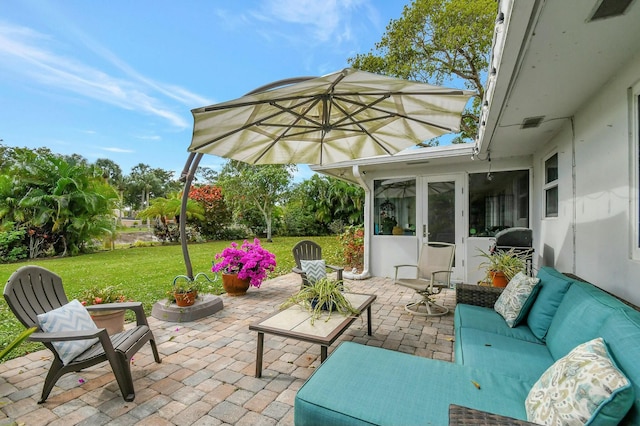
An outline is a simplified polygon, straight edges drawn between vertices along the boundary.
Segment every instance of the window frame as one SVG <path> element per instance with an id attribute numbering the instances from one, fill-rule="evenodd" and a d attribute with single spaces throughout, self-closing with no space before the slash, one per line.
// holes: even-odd
<path id="1" fill-rule="evenodd" d="M 628 93 L 629 105 L 628 109 L 629 117 L 629 134 L 630 170 L 631 168 L 630 177 L 631 181 L 629 182 L 631 206 L 632 212 L 630 212 L 631 224 L 630 240 L 631 258 L 635 260 L 640 260 L 640 82 L 630 87 Z"/>
<path id="2" fill-rule="evenodd" d="M 545 219 L 555 219 L 559 217 L 559 158 L 558 151 L 556 150 L 543 158 L 542 165 L 543 170 L 542 177 L 543 180 L 542 185 L 542 217 Z M 557 175 L 555 179 L 547 182 L 547 162 L 555 156 L 556 158 Z M 556 209 L 555 215 L 551 214 L 548 214 L 547 194 L 552 190 L 556 191 L 555 197 Z"/>

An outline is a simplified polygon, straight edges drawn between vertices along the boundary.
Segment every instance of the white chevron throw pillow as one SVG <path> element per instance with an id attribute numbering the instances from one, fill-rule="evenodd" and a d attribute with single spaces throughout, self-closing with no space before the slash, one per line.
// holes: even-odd
<path id="1" fill-rule="evenodd" d="M 301 267 L 303 271 L 306 275 L 310 283 L 315 283 L 315 282 L 324 278 L 327 276 L 326 269 L 326 265 L 325 260 L 301 260 Z"/>
<path id="2" fill-rule="evenodd" d="M 58 308 L 43 314 L 38 315 L 37 319 L 41 329 L 45 332 L 60 332 L 69 331 L 92 330 L 98 329 L 87 310 L 78 300 L 75 299 L 70 302 Z M 58 353 L 64 365 L 66 365 L 76 357 L 97 342 L 97 338 L 92 339 L 63 341 L 59 342 L 51 342 Z"/>

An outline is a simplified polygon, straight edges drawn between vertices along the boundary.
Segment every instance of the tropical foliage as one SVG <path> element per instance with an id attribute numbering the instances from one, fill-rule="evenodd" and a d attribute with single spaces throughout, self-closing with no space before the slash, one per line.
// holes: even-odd
<path id="1" fill-rule="evenodd" d="M 73 255 L 90 248 L 93 239 L 113 233 L 115 224 L 112 214 L 115 203 L 118 198 L 115 190 L 105 180 L 100 169 L 75 158 L 56 155 L 44 150 L 33 151 L 19 148 L 9 148 L 2 151 L 3 159 L 0 176 L 0 228 L 5 232 L 25 231 L 24 247 L 28 247 L 28 254 L 31 259 L 47 252 L 57 255 Z"/>
<path id="2" fill-rule="evenodd" d="M 338 237 L 342 247 L 342 252 L 344 260 L 344 266 L 357 269 L 362 270 L 364 263 L 364 226 L 351 226 L 346 228 L 344 232 Z"/>
<path id="3" fill-rule="evenodd" d="M 497 10 L 495 0 L 413 0 L 411 4 L 404 7 L 401 17 L 389 23 L 382 38 L 369 53 L 356 55 L 348 61 L 353 67 L 363 70 L 438 85 L 444 84 L 452 85 L 461 80 L 465 87 L 476 92 L 472 105 L 464 112 L 461 125 L 462 133 L 455 142 L 461 142 L 472 139 L 476 134 L 484 91 L 482 73 L 488 69 L 490 51 Z"/>
<path id="4" fill-rule="evenodd" d="M 256 208 L 262 216 L 266 230 L 266 237 L 269 241 L 272 236 L 272 221 L 276 205 L 284 200 L 286 194 L 290 187 L 293 177 L 293 173 L 296 169 L 296 165 L 251 165 L 239 161 L 229 160 L 223 167 L 218 177 L 218 184 L 222 189 L 226 201 L 232 205 L 236 219 L 242 220 L 243 213 Z"/>
<path id="5" fill-rule="evenodd" d="M 283 232 L 287 235 L 325 235 L 331 233 L 341 233 L 346 225 L 358 225 L 363 223 L 364 192 L 362 188 L 335 178 L 324 176 L 315 175 L 310 178 L 296 185 L 289 195 L 283 214 Z"/>
<path id="6" fill-rule="evenodd" d="M 192 187 L 189 193 L 189 199 L 199 203 L 203 208 L 203 218 L 198 223 L 199 232 L 206 238 L 211 239 L 221 239 L 226 235 L 225 231 L 226 227 L 230 225 L 232 221 L 231 213 L 225 201 L 220 187 L 213 185 L 200 185 L 202 186 Z"/>

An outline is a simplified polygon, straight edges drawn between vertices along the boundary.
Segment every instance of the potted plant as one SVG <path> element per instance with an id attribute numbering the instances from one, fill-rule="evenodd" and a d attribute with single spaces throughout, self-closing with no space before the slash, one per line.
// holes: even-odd
<path id="1" fill-rule="evenodd" d="M 220 253 L 215 255 L 215 259 L 221 261 L 218 263 L 213 263 L 212 272 L 222 272 L 222 280 L 223 286 L 228 295 L 233 296 L 237 296 L 245 294 L 249 286 L 260 287 L 263 281 L 267 278 L 268 272 L 274 271 L 276 264 L 275 255 L 265 249 L 260 245 L 260 241 L 256 238 L 251 244 L 246 239 L 241 246 L 234 242 Z"/>
<path id="2" fill-rule="evenodd" d="M 180 307 L 192 306 L 195 302 L 198 296 L 198 292 L 200 289 L 200 285 L 197 280 L 197 278 L 191 279 L 183 274 L 175 277 L 171 290 L 168 293 L 169 298 L 168 299 L 169 303 L 175 302 Z"/>
<path id="3" fill-rule="evenodd" d="M 342 281 L 333 280 L 327 277 L 311 283 L 307 286 L 304 286 L 281 305 L 279 309 L 285 309 L 293 305 L 297 304 L 308 310 L 311 314 L 311 324 L 313 325 L 316 319 L 320 317 L 325 310 L 329 312 L 327 320 L 331 317 L 331 312 L 337 312 L 343 315 L 358 315 L 359 313 L 344 295 L 343 291 L 345 290 Z"/>
<path id="4" fill-rule="evenodd" d="M 518 272 L 522 272 L 526 270 L 526 262 L 524 256 L 513 249 L 506 251 L 485 252 L 479 249 L 480 253 L 478 256 L 486 259 L 478 266 L 487 270 L 486 280 L 492 282 L 494 287 L 505 287 L 508 283 Z"/>
<path id="5" fill-rule="evenodd" d="M 383 234 L 387 235 L 391 235 L 393 232 L 394 226 L 395 228 L 397 224 L 396 219 L 394 216 L 386 215 L 382 218 L 382 226 Z"/>
<path id="6" fill-rule="evenodd" d="M 121 289 L 117 286 L 112 286 L 100 287 L 94 286 L 83 291 L 80 297 L 80 301 L 83 306 L 88 306 L 112 303 L 121 303 L 127 301 Z M 88 310 L 94 322 L 100 328 L 106 328 L 109 335 L 115 334 L 124 331 L 125 310 L 121 309 L 94 311 Z"/>

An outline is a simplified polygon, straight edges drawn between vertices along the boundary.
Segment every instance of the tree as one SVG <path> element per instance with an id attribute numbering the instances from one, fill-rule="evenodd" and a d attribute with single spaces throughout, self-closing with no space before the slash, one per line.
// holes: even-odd
<path id="1" fill-rule="evenodd" d="M 296 169 L 296 165 L 252 165 L 234 160 L 229 160 L 224 166 L 219 175 L 218 182 L 223 191 L 226 202 L 231 204 L 234 208 L 234 213 L 238 215 L 250 208 L 257 208 L 263 216 L 266 227 L 266 237 L 270 241 L 272 230 L 272 220 L 275 206 L 282 201 L 289 187 L 293 177 L 293 173 Z"/>
<path id="2" fill-rule="evenodd" d="M 138 218 L 143 219 L 157 219 L 162 225 L 167 226 L 168 219 L 172 219 L 177 223 L 180 215 L 182 198 L 180 193 L 174 193 L 165 198 L 161 197 L 155 198 L 150 201 L 150 206 L 138 213 Z M 187 200 L 187 219 L 193 219 L 204 220 L 204 208 L 199 204 L 193 200 Z"/>
<path id="3" fill-rule="evenodd" d="M 0 203 L 0 219 L 5 230 L 12 228 L 16 230 L 23 229 L 27 230 L 25 245 L 29 247 L 30 257 L 36 257 L 48 248 L 52 248 L 55 254 L 63 255 L 74 254 L 85 249 L 93 240 L 113 231 L 114 225 L 111 215 L 116 193 L 105 181 L 100 170 L 81 161 L 79 156 L 63 156 L 52 154 L 47 150 L 32 150 L 16 148 L 3 151 L 3 157 L 12 160 L 3 162 L 1 173 L 4 177 L 0 182 L 0 189 L 2 196 Z"/>
<path id="4" fill-rule="evenodd" d="M 488 68 L 496 11 L 496 0 L 414 0 L 411 4 L 404 7 L 401 18 L 390 21 L 380 42 L 375 44 L 375 49 L 366 54 L 359 54 L 347 61 L 354 67 L 361 70 L 438 85 L 455 83 L 456 80 L 462 80 L 465 87 L 476 92 L 471 106 L 466 109 L 462 116 L 461 133 L 453 142 L 460 142 L 473 138 L 476 134 L 484 91 L 481 73 Z"/>
<path id="5" fill-rule="evenodd" d="M 340 229 L 345 225 L 363 224 L 364 214 L 364 192 L 362 188 L 333 177 L 315 175 L 310 178 L 297 184 L 291 192 L 285 208 L 285 229 L 289 235 L 321 235 L 329 232 L 331 223 L 341 223 Z M 330 230 L 336 232 L 342 232 L 342 229 Z"/>
<path id="6" fill-rule="evenodd" d="M 159 168 L 152 168 L 148 165 L 141 163 L 133 167 L 130 174 L 126 179 L 125 202 L 135 209 L 149 207 L 149 202 L 152 197 L 165 197 L 173 192 L 179 191 L 182 185 L 173 178 L 173 172 L 164 170 Z"/>
<path id="7" fill-rule="evenodd" d="M 231 214 L 225 202 L 222 190 L 219 186 L 209 185 L 204 185 L 196 187 L 191 187 L 189 194 L 189 199 L 198 202 L 204 209 L 204 217 L 199 226 L 201 234 L 207 238 L 213 238 L 218 239 L 225 235 L 225 229 L 231 222 Z"/>
<path id="8" fill-rule="evenodd" d="M 117 192 L 119 196 L 118 205 L 118 216 L 119 224 L 122 217 L 123 202 L 124 196 L 124 192 L 126 188 L 126 183 L 120 166 L 113 161 L 109 159 L 100 158 L 93 164 L 102 171 L 102 175 L 107 181 Z"/>

